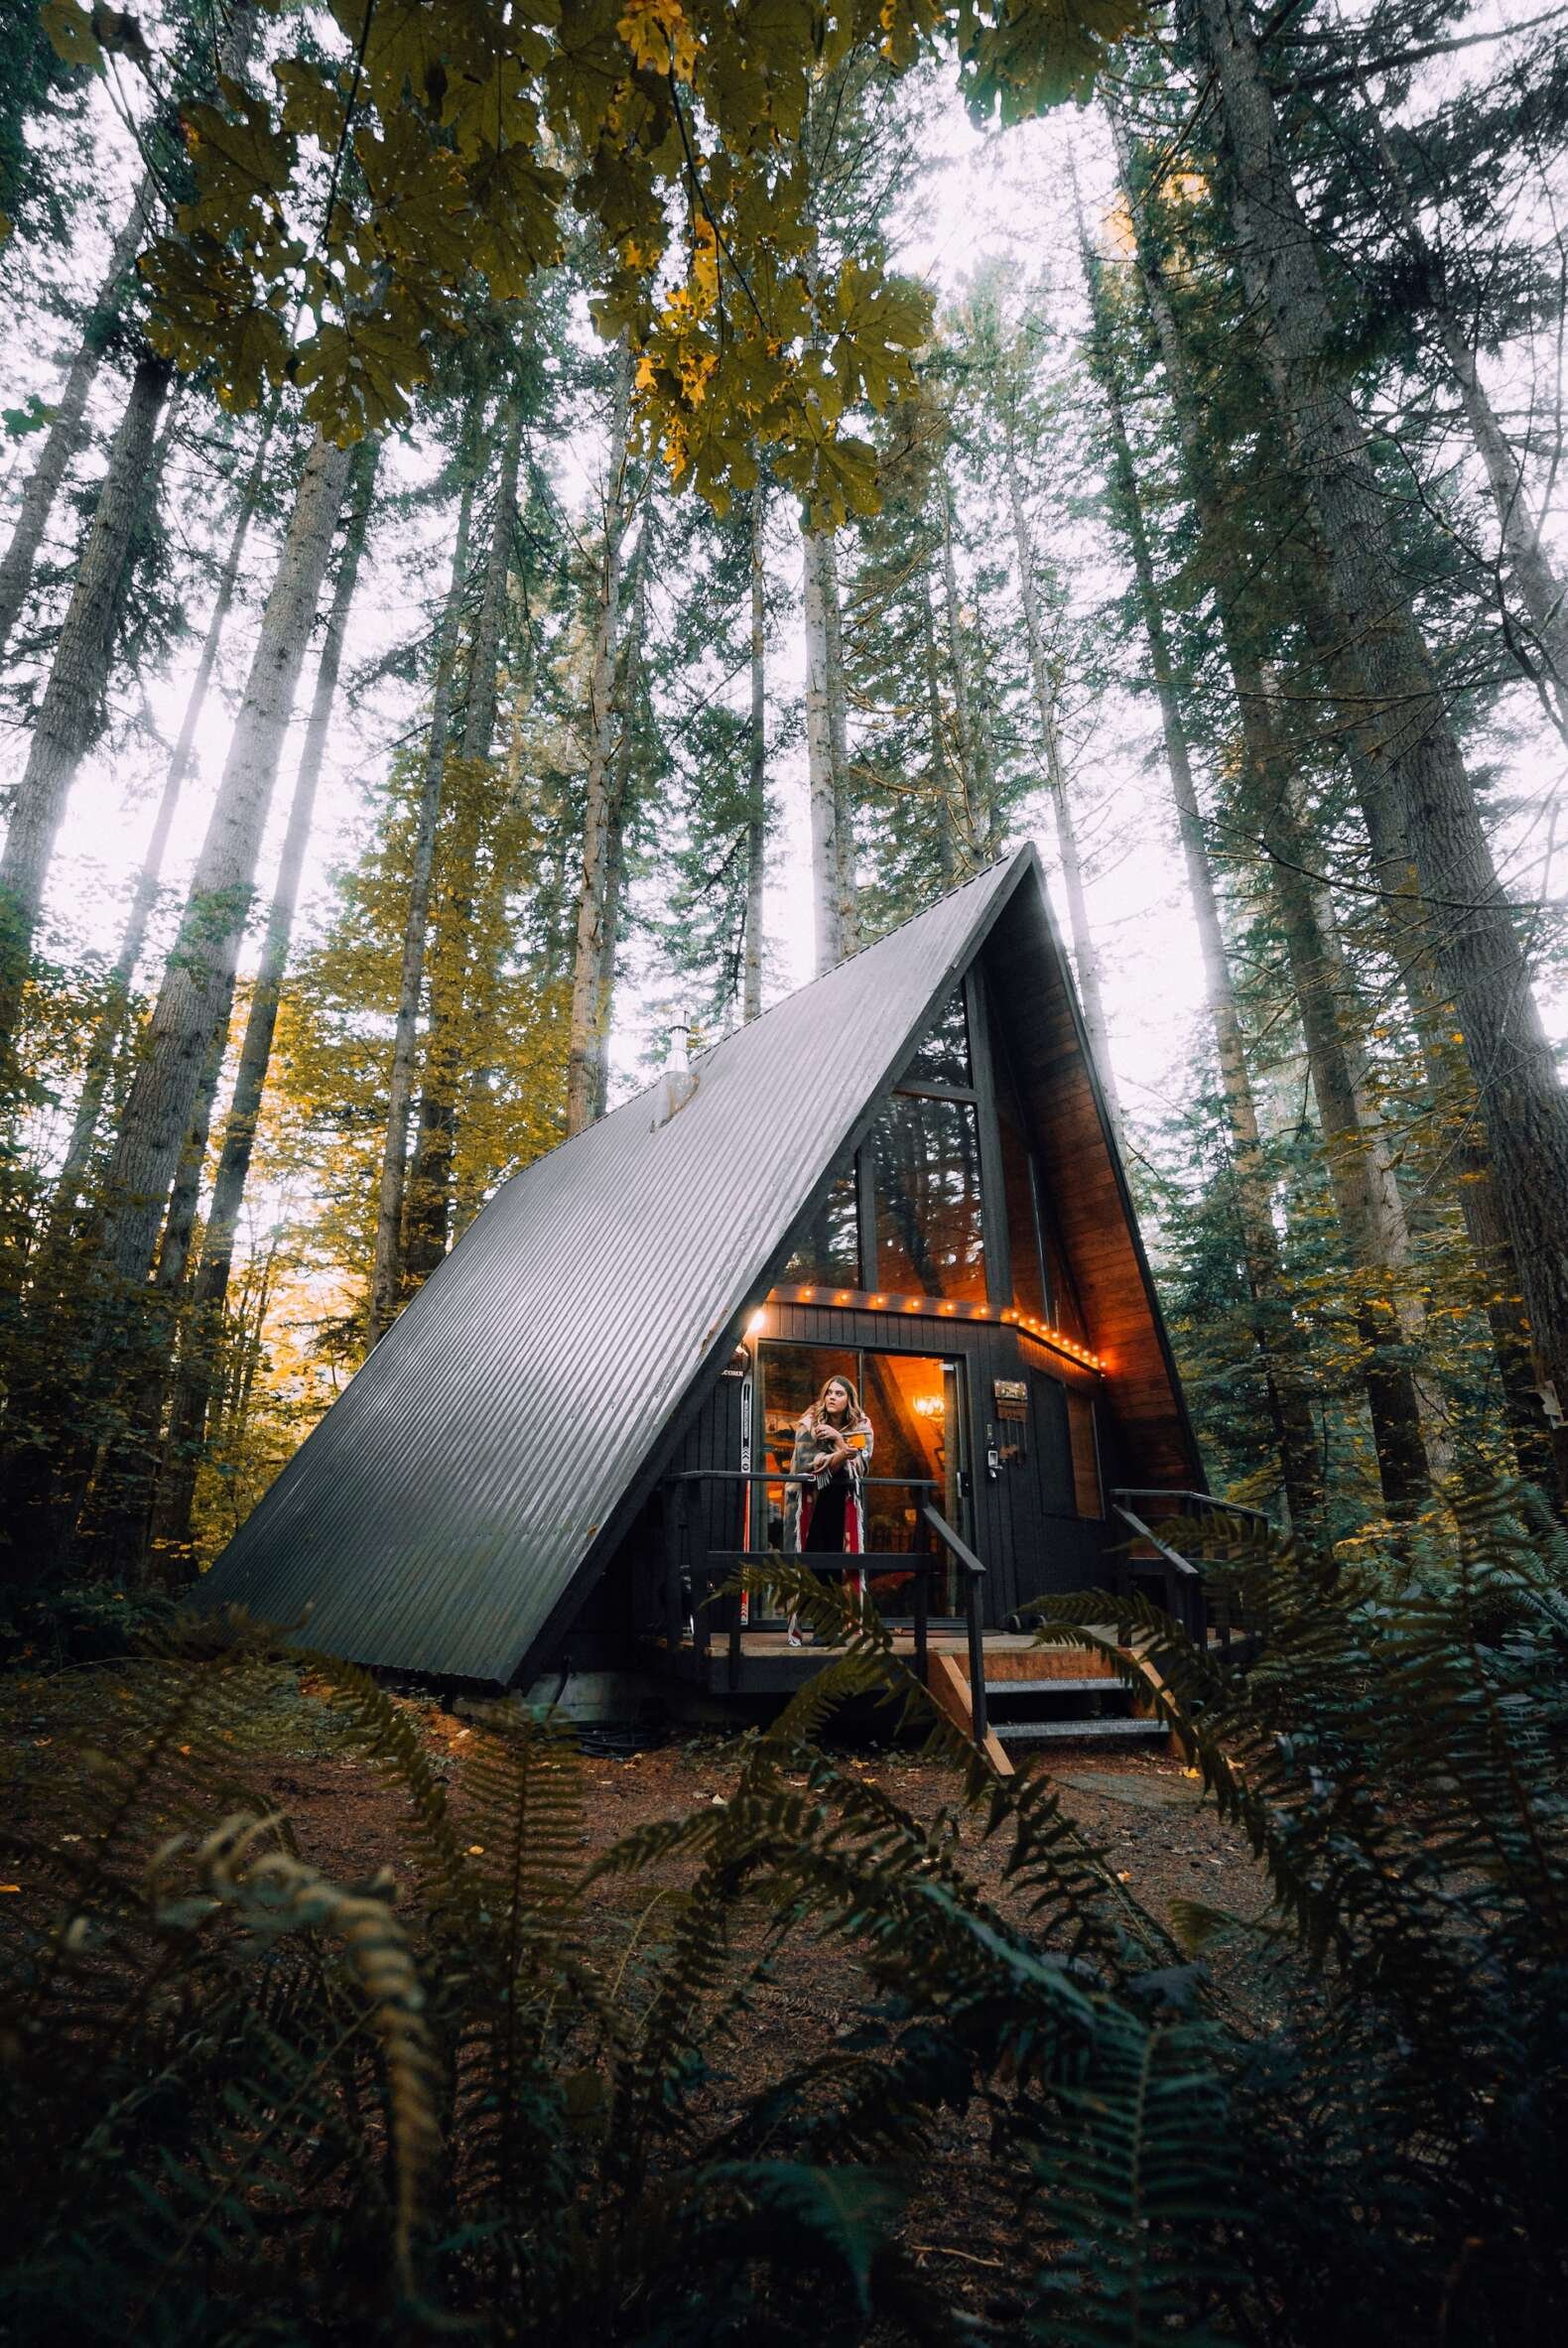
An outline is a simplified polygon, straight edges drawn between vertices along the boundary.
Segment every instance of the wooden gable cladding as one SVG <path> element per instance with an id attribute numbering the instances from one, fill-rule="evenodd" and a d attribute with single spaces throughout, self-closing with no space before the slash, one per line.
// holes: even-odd
<path id="1" fill-rule="evenodd" d="M 1110 1135 L 1080 1018 L 1041 885 L 1016 889 L 993 926 L 981 952 L 988 1003 L 1020 1095 L 1029 1137 L 1092 1346 L 1104 1362 L 1105 1392 L 1113 1422 L 1112 1479 L 1132 1484 L 1202 1489 L 1203 1472 L 1138 1234 L 1132 1205 Z"/>

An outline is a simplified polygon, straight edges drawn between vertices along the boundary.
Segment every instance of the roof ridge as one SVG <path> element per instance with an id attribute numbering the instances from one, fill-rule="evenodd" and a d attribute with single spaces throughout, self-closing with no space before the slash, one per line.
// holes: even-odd
<path id="1" fill-rule="evenodd" d="M 924 920 L 958 896 L 1034 849 L 1033 840 L 1026 840 L 915 912 L 909 914 L 825 972 L 806 979 L 765 1007 L 754 1020 L 741 1022 L 690 1055 L 695 1066 L 736 1036 L 759 1029 L 766 1020 L 798 997 L 875 950 L 917 922 Z M 496 1191 L 543 1164 L 575 1140 L 606 1124 L 643 1102 L 661 1086 L 666 1071 L 656 1071 L 648 1081 L 576 1134 L 565 1134 L 502 1181 Z"/>
<path id="2" fill-rule="evenodd" d="M 916 923 L 929 917 L 956 897 L 1031 851 L 1035 845 L 1030 839 L 992 860 L 916 912 L 911 912 L 835 964 L 831 969 L 804 980 L 764 1008 L 756 1019 L 728 1029 L 711 1045 L 704 1045 L 697 1057 L 703 1057 L 747 1028 L 754 1029 L 774 1013 L 816 985 L 821 984 Z"/>

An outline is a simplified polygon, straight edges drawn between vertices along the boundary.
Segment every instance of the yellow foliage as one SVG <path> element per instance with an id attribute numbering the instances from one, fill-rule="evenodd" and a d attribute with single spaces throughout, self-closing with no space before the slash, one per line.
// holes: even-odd
<path id="1" fill-rule="evenodd" d="M 690 282 L 693 289 L 694 304 L 705 311 L 711 309 L 718 300 L 719 289 L 717 232 L 713 223 L 706 215 L 700 215 L 695 224 L 694 253 Z"/>
<path id="2" fill-rule="evenodd" d="M 627 0 L 626 12 L 617 22 L 617 31 L 639 67 L 661 73 L 673 72 L 678 80 L 692 80 L 698 52 L 698 38 L 678 0 Z"/>
<path id="3" fill-rule="evenodd" d="M 694 349 L 680 353 L 677 364 L 683 392 L 691 405 L 700 405 L 704 397 L 708 380 L 718 365 L 718 354 L 712 350 Z"/>

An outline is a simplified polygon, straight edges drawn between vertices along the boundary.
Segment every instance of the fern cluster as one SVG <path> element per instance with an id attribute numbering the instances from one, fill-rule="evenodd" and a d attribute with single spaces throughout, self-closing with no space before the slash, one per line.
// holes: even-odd
<path id="1" fill-rule="evenodd" d="M 824 1669 L 744 1752 L 728 1801 L 633 1832 L 585 1869 L 579 1759 L 557 1722 L 500 1709 L 449 1788 L 407 1712 L 350 1666 L 310 1658 L 347 1743 L 402 1790 L 418 1917 L 405 1919 L 392 1881 L 327 1882 L 234 1764 L 276 1650 L 252 1626 L 204 1626 L 109 1674 L 97 1696 L 112 1725 L 57 1773 L 47 1813 L 3 1834 L 11 1865 L 56 1886 L 55 1912 L 3 1944 L 5 2340 L 374 2342 L 460 2333 L 493 2343 L 871 2342 L 1003 2336 L 1051 2343 L 1525 2341 L 1559 2336 L 1568 2310 L 1555 2165 L 1568 2107 L 1568 1866 L 1563 1779 L 1568 1563 L 1559 1535 L 1501 1496 L 1468 1511 L 1453 1559 L 1338 1575 L 1280 1544 L 1233 1541 L 1213 1574 L 1257 1633 L 1247 1669 L 1218 1661 L 1143 1603 L 1095 1593 L 1042 1608 L 1041 1639 L 1097 1643 L 1163 1708 L 1274 1893 L 1261 1927 L 1188 1905 L 1175 1942 L 1107 1868 L 1037 1768 L 1000 1782 L 916 1686 L 872 1609 L 801 1575 L 786 1596 L 836 1646 Z M 981 2117 L 993 2182 L 1013 2222 L 1013 2272 L 990 2319 L 964 2315 L 912 2262 L 902 2216 L 955 2113 Z M 802 2051 L 738 2099 L 725 2069 L 769 1977 L 829 1941 L 853 1953 L 865 1987 L 855 2023 L 825 2052 Z M 951 1802 L 929 1820 L 821 1747 L 836 1708 L 872 1697 L 950 1772 Z M 1277 1980 L 1276 2024 L 1229 2003 L 1204 1951 L 1242 1934 Z M 594 1903 L 618 1883 L 647 1889 L 647 1931 L 616 1967 L 593 1937 Z M 967 1859 L 962 1817 L 999 1859 L 1004 1894 L 987 1893 Z"/>

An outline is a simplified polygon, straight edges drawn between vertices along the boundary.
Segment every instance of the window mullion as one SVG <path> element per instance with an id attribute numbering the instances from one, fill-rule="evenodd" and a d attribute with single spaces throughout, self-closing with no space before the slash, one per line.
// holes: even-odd
<path id="1" fill-rule="evenodd" d="M 861 1288 L 867 1292 L 876 1292 L 880 1286 L 878 1267 L 875 1186 L 875 1142 L 869 1135 L 856 1156 L 858 1219 L 858 1240 Z"/>
<path id="2" fill-rule="evenodd" d="M 978 970 L 972 968 L 965 980 L 971 1060 L 976 1079 L 980 1188 L 981 1227 L 987 1298 L 993 1311 L 1003 1310 L 1011 1301 L 1011 1282 L 999 1130 L 989 1034 L 982 988 Z"/>

